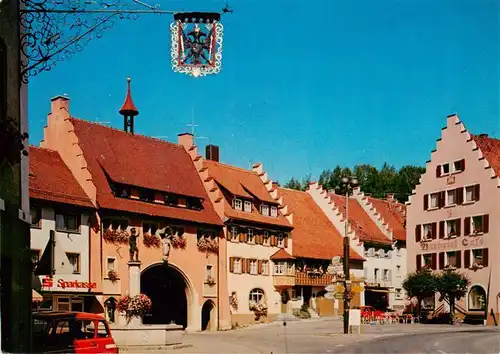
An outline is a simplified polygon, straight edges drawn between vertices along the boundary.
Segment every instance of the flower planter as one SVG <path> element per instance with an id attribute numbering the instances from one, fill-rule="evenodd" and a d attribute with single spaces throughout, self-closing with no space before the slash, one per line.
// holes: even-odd
<path id="1" fill-rule="evenodd" d="M 219 249 L 217 241 L 217 239 L 213 238 L 208 238 L 203 236 L 198 239 L 197 246 L 200 251 L 210 253 L 218 253 L 218 249 Z"/>
<path id="2" fill-rule="evenodd" d="M 143 236 L 143 243 L 145 247 L 150 248 L 159 248 L 161 243 L 159 238 L 155 235 L 153 235 L 149 233 L 144 233 Z"/>
<path id="3" fill-rule="evenodd" d="M 112 269 L 113 270 L 109 270 L 107 274 L 109 281 L 110 279 L 113 283 L 117 281 L 118 279 L 118 275 L 116 271 Z"/>
<path id="4" fill-rule="evenodd" d="M 103 234 L 103 238 L 105 242 L 116 244 L 128 244 L 129 237 L 129 233 L 126 231 L 118 230 L 106 229 Z"/>

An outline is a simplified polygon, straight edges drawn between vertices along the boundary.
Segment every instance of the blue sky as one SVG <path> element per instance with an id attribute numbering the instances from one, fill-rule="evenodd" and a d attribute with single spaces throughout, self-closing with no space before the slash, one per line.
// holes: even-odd
<path id="1" fill-rule="evenodd" d="M 143 15 L 137 21 L 122 21 L 71 59 L 31 79 L 29 89 L 29 116 L 31 144 L 39 145 L 52 96 L 65 93 L 71 98 L 70 112 L 73 116 L 94 121 L 109 122 L 113 127 L 122 128 L 122 118 L 118 113 L 125 96 L 127 75 L 132 77 L 133 99 L 141 114 L 136 118 L 136 132 L 151 136 L 167 136 L 169 141 L 176 141 L 178 133 L 188 131 L 192 111 L 197 125 L 197 135 L 209 138 L 197 141 L 203 152 L 206 142 L 221 146 L 221 161 L 243 167 L 261 161 L 271 178 L 283 183 L 292 176 L 301 177 L 308 173 L 317 176 L 323 169 L 332 168 L 337 164 L 350 166 L 360 163 L 369 163 L 379 167 L 386 161 L 396 167 L 406 164 L 425 165 L 449 113 L 457 112 L 470 131 L 499 137 L 499 53 L 500 31 L 498 2 L 489 0 L 361 0 L 355 1 L 231 0 L 234 14 L 223 16 L 224 34 L 223 68 L 220 74 L 197 79 L 171 71 L 169 25 L 172 19 L 168 16 Z M 220 10 L 226 2 L 215 0 L 166 1 L 158 0 L 163 10 Z"/>

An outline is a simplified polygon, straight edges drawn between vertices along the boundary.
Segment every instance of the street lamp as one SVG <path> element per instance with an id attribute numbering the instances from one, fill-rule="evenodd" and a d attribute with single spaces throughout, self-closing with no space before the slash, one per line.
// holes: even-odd
<path id="1" fill-rule="evenodd" d="M 349 321 L 348 319 L 351 295 L 350 288 L 350 281 L 349 258 L 350 244 L 348 234 L 349 223 L 348 214 L 348 206 L 349 196 L 352 192 L 359 184 L 358 180 L 353 177 L 342 177 L 340 181 L 340 188 L 343 193 L 345 193 L 345 231 L 343 243 L 343 258 L 344 280 L 344 314 L 343 318 L 344 330 L 344 334 L 349 334 Z"/>

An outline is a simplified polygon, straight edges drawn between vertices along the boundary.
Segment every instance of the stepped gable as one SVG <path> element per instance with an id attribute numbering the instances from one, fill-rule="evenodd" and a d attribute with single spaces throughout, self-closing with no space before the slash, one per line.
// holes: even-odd
<path id="1" fill-rule="evenodd" d="M 78 143 L 83 152 L 97 190 L 97 202 L 100 208 L 118 210 L 208 224 L 223 225 L 220 219 L 216 214 L 189 155 L 182 146 L 140 135 L 134 135 L 118 130 L 72 117 L 69 119 L 74 128 L 74 133 L 78 139 Z M 160 203 L 149 203 L 137 200 L 115 197 L 111 189 L 108 179 L 113 182 L 188 197 L 195 197 L 203 200 L 203 211 L 168 206 Z"/>
<path id="2" fill-rule="evenodd" d="M 228 200 L 229 195 L 235 196 L 255 201 L 262 202 L 279 207 L 279 204 L 270 194 L 258 173 L 240 168 L 209 160 L 203 160 L 203 169 L 207 171 L 208 175 L 207 182 L 215 181 L 215 185 L 211 189 L 215 192 L 218 188 L 224 198 L 220 199 L 224 204 L 224 216 L 228 218 L 250 221 L 270 225 L 292 228 L 282 212 L 278 212 L 278 217 L 274 217 L 262 215 L 255 205 L 252 204 L 252 212 L 250 213 L 235 210 Z"/>
<path id="3" fill-rule="evenodd" d="M 481 151 L 484 157 L 488 162 L 491 167 L 494 170 L 496 178 L 500 176 L 500 139 L 491 138 L 485 135 L 471 135 L 470 136 L 477 146 Z"/>
<path id="4" fill-rule="evenodd" d="M 382 244 L 390 244 L 391 240 L 384 234 L 359 203 L 359 201 L 354 198 L 349 198 L 349 225 L 354 230 L 357 237 L 359 237 L 359 241 L 364 242 L 370 242 Z M 328 196 L 345 219 L 345 197 L 328 191 Z"/>
<path id="5" fill-rule="evenodd" d="M 406 208 L 403 204 L 399 203 L 395 200 L 389 200 L 379 199 L 369 196 L 367 198 L 369 203 L 373 206 L 375 210 L 380 216 L 384 222 L 387 227 L 389 231 L 391 231 L 394 239 L 400 241 L 406 241 L 406 237 L 405 220 L 406 220 L 405 213 Z"/>
<path id="6" fill-rule="evenodd" d="M 29 148 L 29 192 L 30 198 L 85 207 L 94 208 L 94 206 L 67 166 L 65 165 L 58 152 L 48 149 L 31 146 Z"/>
<path id="7" fill-rule="evenodd" d="M 462 122 L 457 114 L 452 114 L 447 117 L 447 125 L 442 128 L 441 136 L 436 141 L 436 148 L 431 153 L 431 159 L 426 162 L 426 172 L 422 174 L 412 193 L 405 205 L 410 205 L 414 196 L 422 181 L 422 179 L 427 172 L 431 170 L 431 165 L 433 156 L 437 151 L 439 145 L 443 138 L 443 131 L 453 126 L 459 126 L 461 135 L 463 133 L 465 142 L 470 145 L 471 149 L 477 153 L 477 159 L 483 163 L 485 169 L 490 175 L 492 179 L 496 179 L 497 187 L 500 187 L 500 139 L 491 138 L 484 134 L 474 135 L 470 133 Z"/>
<path id="8" fill-rule="evenodd" d="M 292 255 L 299 258 L 326 259 L 330 260 L 335 256 L 343 256 L 343 237 L 308 193 L 300 191 L 283 188 L 279 187 L 278 192 L 283 201 L 294 215 L 293 222 L 294 229 L 292 232 L 292 238 L 293 242 Z M 364 260 L 364 258 L 351 248 L 350 251 L 350 259 L 357 260 Z"/>

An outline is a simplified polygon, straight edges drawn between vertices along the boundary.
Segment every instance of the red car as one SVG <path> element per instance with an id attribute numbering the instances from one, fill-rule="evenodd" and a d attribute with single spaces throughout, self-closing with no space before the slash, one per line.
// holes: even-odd
<path id="1" fill-rule="evenodd" d="M 48 311 L 33 314 L 33 344 L 34 352 L 43 353 L 118 353 L 118 348 L 113 339 L 107 322 L 103 317 L 92 313 L 76 312 L 62 312 Z"/>

